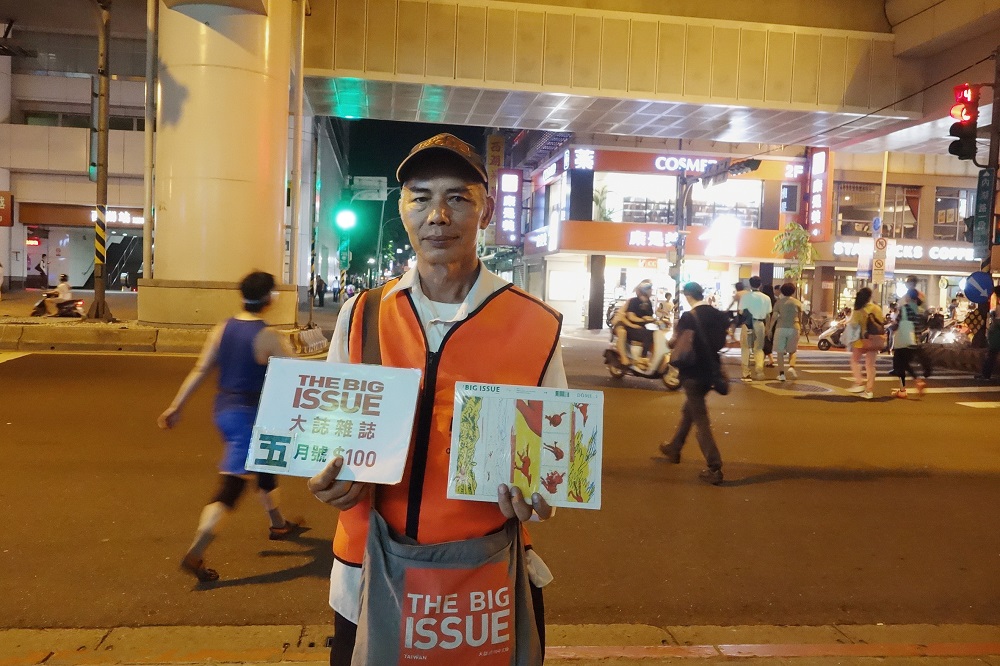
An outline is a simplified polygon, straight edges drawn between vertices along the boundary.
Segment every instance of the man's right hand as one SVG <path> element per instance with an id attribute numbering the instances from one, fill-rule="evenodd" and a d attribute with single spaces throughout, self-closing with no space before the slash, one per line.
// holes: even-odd
<path id="1" fill-rule="evenodd" d="M 342 511 L 352 508 L 360 501 L 368 497 L 372 489 L 372 484 L 347 481 L 338 481 L 337 478 L 344 462 L 342 456 L 338 456 L 327 464 L 323 470 L 308 480 L 307 486 L 311 493 L 320 501 Z"/>

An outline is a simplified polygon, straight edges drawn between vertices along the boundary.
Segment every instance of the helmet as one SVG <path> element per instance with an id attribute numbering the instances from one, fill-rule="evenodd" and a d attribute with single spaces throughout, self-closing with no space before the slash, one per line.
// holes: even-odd
<path id="1" fill-rule="evenodd" d="M 635 287 L 635 291 L 637 294 L 642 293 L 647 295 L 651 295 L 653 290 L 653 286 L 651 280 L 643 280 Z"/>
<path id="2" fill-rule="evenodd" d="M 64 273 L 60 273 L 62 274 L 59 274 L 59 278 L 60 282 L 68 282 L 68 275 Z"/>

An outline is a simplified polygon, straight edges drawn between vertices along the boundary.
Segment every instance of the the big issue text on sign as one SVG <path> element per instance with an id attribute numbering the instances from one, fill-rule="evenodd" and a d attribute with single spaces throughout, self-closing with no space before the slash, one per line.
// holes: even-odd
<path id="1" fill-rule="evenodd" d="M 342 364 L 291 359 L 272 358 L 269 363 L 245 468 L 252 471 L 307 477 L 315 475 L 337 456 L 345 458 L 339 479 L 388 484 L 398 483 L 402 477 L 410 442 L 421 375 L 419 370 L 360 364 Z"/>

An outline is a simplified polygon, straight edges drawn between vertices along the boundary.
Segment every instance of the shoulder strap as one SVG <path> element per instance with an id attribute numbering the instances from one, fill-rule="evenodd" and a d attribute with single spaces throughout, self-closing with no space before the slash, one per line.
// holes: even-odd
<path id="1" fill-rule="evenodd" d="M 379 326 L 380 306 L 382 298 L 383 286 L 379 286 L 366 292 L 364 296 L 364 307 L 362 315 L 362 363 L 374 365 L 382 365 L 379 335 Z"/>

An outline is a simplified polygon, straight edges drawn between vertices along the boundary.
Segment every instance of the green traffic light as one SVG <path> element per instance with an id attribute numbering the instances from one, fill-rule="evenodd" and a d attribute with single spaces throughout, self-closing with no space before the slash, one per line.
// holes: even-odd
<path id="1" fill-rule="evenodd" d="M 337 212 L 335 220 L 337 226 L 343 230 L 348 230 L 352 228 L 356 225 L 357 217 L 353 211 L 349 209 L 345 209 Z"/>

